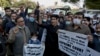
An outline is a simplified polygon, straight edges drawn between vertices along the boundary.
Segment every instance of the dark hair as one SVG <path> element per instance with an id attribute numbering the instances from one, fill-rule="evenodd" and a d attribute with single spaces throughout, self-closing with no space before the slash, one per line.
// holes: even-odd
<path id="1" fill-rule="evenodd" d="M 11 11 L 11 8 L 9 7 L 5 7 L 4 10 L 6 10 L 10 9 Z"/>
<path id="2" fill-rule="evenodd" d="M 31 36 L 36 35 L 37 36 L 38 35 L 37 32 L 31 32 Z"/>
<path id="3" fill-rule="evenodd" d="M 86 20 L 90 22 L 90 19 L 92 18 L 88 17 L 84 17 Z"/>
<path id="4" fill-rule="evenodd" d="M 54 17 L 57 19 L 60 17 L 57 15 L 51 15 L 51 20 L 53 16 Z"/>
<path id="5" fill-rule="evenodd" d="M 20 18 L 21 18 L 23 17 L 19 16 L 15 19 L 16 24 L 17 22 Z"/>
<path id="6" fill-rule="evenodd" d="M 14 14 L 19 15 L 15 12 L 11 13 L 11 15 Z"/>
<path id="7" fill-rule="evenodd" d="M 84 16 L 83 12 L 76 12 L 75 15 L 82 15 L 84 18 Z"/>
<path id="8" fill-rule="evenodd" d="M 65 15 L 74 15 L 70 12 L 69 12 Z"/>
<path id="9" fill-rule="evenodd" d="M 36 6 L 36 9 L 39 9 L 40 6 Z"/>

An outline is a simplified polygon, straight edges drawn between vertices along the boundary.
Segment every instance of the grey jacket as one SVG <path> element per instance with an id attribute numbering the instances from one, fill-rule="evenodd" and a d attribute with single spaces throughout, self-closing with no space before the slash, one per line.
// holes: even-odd
<path id="1" fill-rule="evenodd" d="M 36 22 L 30 22 L 28 19 L 26 22 L 26 25 L 29 29 L 31 33 L 36 33 L 38 30 L 38 26 Z"/>
<path id="2" fill-rule="evenodd" d="M 26 43 L 27 43 L 30 37 L 30 32 L 28 28 L 28 27 L 25 26 L 24 31 L 25 29 L 25 36 L 26 36 L 25 38 L 24 36 L 23 31 L 22 33 L 23 29 L 17 28 L 20 30 L 16 33 L 14 33 L 14 31 L 15 27 L 10 30 L 9 35 L 8 41 L 9 43 L 13 43 L 13 49 L 14 55 L 23 55 L 23 51 L 24 41 L 25 39 L 26 38 Z"/>

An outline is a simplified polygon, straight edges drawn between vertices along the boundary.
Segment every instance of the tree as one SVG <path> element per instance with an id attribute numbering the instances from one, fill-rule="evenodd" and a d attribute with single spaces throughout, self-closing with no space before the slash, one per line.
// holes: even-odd
<path id="1" fill-rule="evenodd" d="M 100 0 L 86 0 L 85 3 L 86 7 L 92 9 L 100 9 Z"/>
<path id="2" fill-rule="evenodd" d="M 33 8 L 31 9 L 35 8 L 36 4 L 37 3 L 26 0 L 22 0 L 18 2 L 13 2 L 15 3 L 11 6 L 14 7 L 18 7 L 23 4 L 27 7 L 30 5 L 29 9 L 30 8 Z"/>
<path id="3" fill-rule="evenodd" d="M 85 3 L 84 5 L 87 7 L 85 8 L 94 9 L 100 9 L 100 0 L 84 0 L 84 4 Z M 61 1 L 66 2 L 76 3 L 80 0 L 63 0 Z"/>
<path id="4" fill-rule="evenodd" d="M 0 0 L 0 6 L 3 7 L 10 7 L 11 5 L 8 0 Z"/>

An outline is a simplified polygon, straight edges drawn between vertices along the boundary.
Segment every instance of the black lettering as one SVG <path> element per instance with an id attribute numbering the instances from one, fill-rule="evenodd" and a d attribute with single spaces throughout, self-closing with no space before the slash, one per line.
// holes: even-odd
<path id="1" fill-rule="evenodd" d="M 77 36 L 75 37 L 85 40 L 88 38 L 79 37 L 81 36 Z"/>

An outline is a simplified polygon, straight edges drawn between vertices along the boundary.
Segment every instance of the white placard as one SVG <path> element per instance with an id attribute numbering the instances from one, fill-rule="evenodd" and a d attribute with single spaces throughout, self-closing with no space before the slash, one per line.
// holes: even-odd
<path id="1" fill-rule="evenodd" d="M 100 52 L 98 52 L 88 47 L 87 48 L 86 55 L 84 56 L 100 56 Z"/>
<path id="2" fill-rule="evenodd" d="M 71 32 L 63 30 L 59 30 L 58 32 L 58 36 L 59 48 L 61 51 L 71 56 L 85 56 L 86 51 L 88 42 L 87 36 L 82 34 Z"/>
<path id="3" fill-rule="evenodd" d="M 23 56 L 43 56 L 44 50 L 45 50 L 45 46 L 41 45 L 36 44 L 38 45 L 34 44 L 28 44 L 24 46 Z"/>

